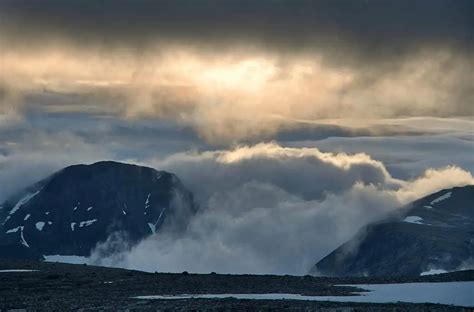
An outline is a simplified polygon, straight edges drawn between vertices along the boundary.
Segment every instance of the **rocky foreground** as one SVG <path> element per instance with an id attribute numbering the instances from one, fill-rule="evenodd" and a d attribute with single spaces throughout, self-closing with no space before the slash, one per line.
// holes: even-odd
<path id="1" fill-rule="evenodd" d="M 135 296 L 153 295 L 243 293 L 291 293 L 309 295 L 347 295 L 358 290 L 357 288 L 334 285 L 361 283 L 427 282 L 446 281 L 474 281 L 474 271 L 464 271 L 434 276 L 385 278 L 332 278 L 305 276 L 243 275 L 205 274 L 188 274 L 150 273 L 121 269 L 79 265 L 18 260 L 0 260 L 0 310 L 5 311 L 12 309 L 43 310 L 56 310 L 60 311 L 71 310 L 142 310 L 165 311 L 188 310 L 211 311 L 274 311 L 279 310 L 355 311 L 472 311 L 468 308 L 429 304 L 389 304 L 321 302 L 292 300 L 259 300 L 213 299 L 147 300 L 134 299 Z M 5 270 L 37 270 L 30 272 L 1 272 Z"/>

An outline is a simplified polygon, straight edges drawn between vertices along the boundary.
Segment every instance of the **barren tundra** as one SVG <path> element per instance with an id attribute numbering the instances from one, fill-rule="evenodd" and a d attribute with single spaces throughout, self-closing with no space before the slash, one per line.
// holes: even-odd
<path id="1" fill-rule="evenodd" d="M 394 311 L 471 311 L 472 307 L 451 306 L 425 303 L 418 304 L 406 303 L 361 303 L 300 300 L 241 300 L 232 298 L 222 299 L 194 299 L 148 300 L 133 298 L 137 296 L 197 294 L 259 294 L 272 293 L 326 296 L 346 296 L 362 291 L 355 287 L 335 285 L 387 283 L 474 281 L 474 271 L 463 271 L 446 274 L 420 277 L 346 278 L 335 278 L 303 276 L 205 274 L 172 273 L 149 273 L 120 269 L 90 266 L 18 260 L 0 260 L 0 310 L 18 309 L 39 310 L 45 309 L 62 311 L 71 310 L 106 310 L 111 311 L 131 309 L 169 311 L 191 310 L 212 311 L 236 311 L 243 310 L 254 311 L 295 310 L 346 311 Z"/>

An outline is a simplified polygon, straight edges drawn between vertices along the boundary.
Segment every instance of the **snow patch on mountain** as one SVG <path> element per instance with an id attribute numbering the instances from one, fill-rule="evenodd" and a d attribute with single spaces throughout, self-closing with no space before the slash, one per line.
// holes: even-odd
<path id="1" fill-rule="evenodd" d="M 38 222 L 35 224 L 36 228 L 38 231 L 42 231 L 45 225 L 45 222 L 39 221 L 41 222 Z"/>
<path id="2" fill-rule="evenodd" d="M 20 228 L 21 232 L 20 237 L 20 243 L 25 246 L 25 247 L 30 248 L 29 244 L 26 241 L 24 237 L 24 232 L 23 234 L 24 228 L 24 226 L 21 226 Z"/>
<path id="3" fill-rule="evenodd" d="M 36 192 L 25 195 L 22 199 L 20 199 L 17 203 L 11 210 L 9 213 L 9 215 L 13 215 L 17 211 L 31 199 L 37 195 L 41 191 L 36 191 Z"/>
<path id="4" fill-rule="evenodd" d="M 423 220 L 421 217 L 417 216 L 408 216 L 402 221 L 405 222 L 417 224 L 425 224 L 422 222 Z"/>
<path id="5" fill-rule="evenodd" d="M 451 191 L 437 198 L 432 201 L 431 202 L 430 204 L 432 205 L 447 199 L 451 197 L 452 193 Z"/>
<path id="6" fill-rule="evenodd" d="M 12 233 L 13 233 L 17 232 L 20 228 L 20 226 L 17 227 L 6 231 L 7 234 Z"/>
<path id="7" fill-rule="evenodd" d="M 82 221 L 80 222 L 79 227 L 85 227 L 89 226 L 95 222 L 99 220 L 95 219 L 91 219 L 93 220 Z"/>
<path id="8" fill-rule="evenodd" d="M 153 234 L 155 234 L 156 230 L 156 225 L 152 223 L 148 223 L 148 227 L 149 226 L 151 231 L 152 231 Z"/>
<path id="9" fill-rule="evenodd" d="M 150 198 L 151 194 L 149 193 L 145 202 L 145 210 L 147 210 L 150 206 Z"/>

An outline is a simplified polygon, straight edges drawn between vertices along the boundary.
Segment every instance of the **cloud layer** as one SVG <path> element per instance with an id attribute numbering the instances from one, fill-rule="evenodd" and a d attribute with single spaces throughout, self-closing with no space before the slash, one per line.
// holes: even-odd
<path id="1" fill-rule="evenodd" d="M 413 200 L 444 188 L 474 183 L 474 179 L 471 174 L 456 167 L 426 170 L 425 174 L 413 180 L 404 181 L 392 178 L 382 163 L 364 154 L 355 155 L 323 153 L 314 148 L 285 148 L 275 144 L 261 144 L 254 146 L 237 148 L 233 150 L 187 155 L 176 155 L 156 165 L 178 173 L 182 179 L 194 192 L 202 207 L 183 234 L 165 229 L 130 249 L 126 243 L 123 251 L 104 258 L 102 254 L 93 254 L 91 260 L 101 264 L 155 271 L 172 271 L 252 273 L 305 274 L 315 262 L 353 235 L 360 227 Z M 103 250 L 109 244 L 121 245 L 121 240 L 106 243 L 98 248 Z"/>
<path id="2" fill-rule="evenodd" d="M 0 39 L 2 62 L 0 88 L 0 113 L 18 117 L 31 105 L 48 112 L 84 112 L 121 118 L 138 119 L 149 117 L 169 119 L 193 128 L 208 142 L 223 144 L 272 138 L 277 132 L 302 127 L 295 120 L 305 119 L 310 120 L 339 119 L 344 126 L 347 119 L 396 118 L 403 116 L 473 116 L 473 60 L 471 1 L 363 1 L 350 3 L 343 1 L 201 1 L 194 3 L 175 1 L 89 1 L 78 3 L 51 1 L 4 1 L 0 3 L 1 20 Z"/>

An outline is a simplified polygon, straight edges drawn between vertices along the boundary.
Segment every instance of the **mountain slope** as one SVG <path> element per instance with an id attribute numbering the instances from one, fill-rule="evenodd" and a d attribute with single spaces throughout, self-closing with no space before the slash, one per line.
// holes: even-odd
<path id="1" fill-rule="evenodd" d="M 441 191 L 416 201 L 388 217 L 382 221 L 365 227 L 353 238 L 339 247 L 321 260 L 313 268 L 310 273 L 334 276 L 370 276 L 393 275 L 418 275 L 431 270 L 442 270 L 449 271 L 459 269 L 473 262 L 474 258 L 474 186 L 465 186 Z"/>
<path id="2" fill-rule="evenodd" d="M 87 256 L 99 241 L 104 241 L 112 232 L 123 232 L 133 242 L 158 231 L 165 220 L 180 216 L 178 221 L 183 222 L 182 214 L 191 214 L 195 210 L 191 193 L 187 191 L 176 176 L 170 173 L 150 168 L 108 161 L 89 165 L 78 165 L 67 167 L 7 200 L 0 211 L 0 249 L 14 256 L 36 258 L 38 254 L 42 255 L 55 254 Z"/>

